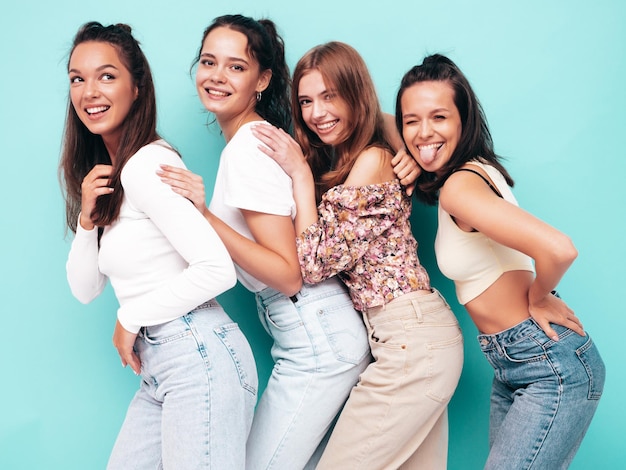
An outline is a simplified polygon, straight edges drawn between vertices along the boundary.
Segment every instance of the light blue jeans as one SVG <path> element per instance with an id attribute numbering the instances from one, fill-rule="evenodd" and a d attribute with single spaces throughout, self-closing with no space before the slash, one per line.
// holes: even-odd
<path id="1" fill-rule="evenodd" d="M 245 465 L 245 444 L 252 420 L 257 390 L 257 372 L 252 352 L 244 335 L 216 301 L 211 300 L 190 313 L 168 323 L 142 328 L 135 343 L 135 350 L 141 361 L 141 386 L 131 402 L 108 464 L 110 470 L 132 470 L 243 469 Z"/>
<path id="2" fill-rule="evenodd" d="M 558 325 L 552 325 L 559 335 L 559 342 L 552 341 L 531 318 L 505 331 L 494 335 L 479 335 L 478 340 L 484 354 L 493 367 L 495 375 L 492 387 L 490 421 L 490 452 L 485 468 L 494 470 L 507 469 L 522 470 L 526 469 L 549 470 L 568 468 L 582 440 L 591 421 L 602 393 L 605 379 L 605 366 L 590 336 L 582 337 L 571 330 Z"/>
<path id="3" fill-rule="evenodd" d="M 327 432 L 359 377 L 370 361 L 367 333 L 360 314 L 354 309 L 346 288 L 339 280 L 333 278 L 316 285 L 305 285 L 293 300 L 270 288 L 256 294 L 261 322 L 274 341 L 271 352 L 275 364 L 267 386 L 258 404 L 247 446 L 247 469 L 299 470 L 315 463 L 309 461 Z"/>

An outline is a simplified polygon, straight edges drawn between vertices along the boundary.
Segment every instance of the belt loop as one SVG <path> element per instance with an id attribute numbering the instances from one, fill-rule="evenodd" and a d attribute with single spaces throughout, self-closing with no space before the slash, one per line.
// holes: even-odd
<path id="1" fill-rule="evenodd" d="M 501 356 L 505 356 L 504 351 L 504 350 L 500 344 L 500 343 L 497 337 L 494 336 L 492 339 L 492 344 L 494 344 L 496 349 Z"/>
<path id="2" fill-rule="evenodd" d="M 446 299 L 437 289 L 433 288 L 431 288 L 432 292 L 436 293 L 438 296 L 443 302 L 447 308 L 451 310 L 451 308 Z"/>
<path id="3" fill-rule="evenodd" d="M 411 303 L 415 313 L 415 315 L 419 323 L 423 323 L 423 316 L 421 311 L 421 307 L 418 300 L 416 299 L 411 299 Z"/>

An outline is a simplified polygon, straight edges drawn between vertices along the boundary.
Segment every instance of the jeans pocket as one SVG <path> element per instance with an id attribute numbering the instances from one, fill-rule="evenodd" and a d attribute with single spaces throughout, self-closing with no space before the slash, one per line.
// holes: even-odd
<path id="1" fill-rule="evenodd" d="M 545 345 L 536 340 L 531 335 L 520 339 L 513 343 L 507 344 L 502 344 L 502 352 L 507 361 L 514 363 L 529 363 L 543 361 L 547 360 Z M 551 341 L 546 341 L 546 345 L 552 345 L 556 343 Z"/>
<path id="2" fill-rule="evenodd" d="M 598 400 L 602 396 L 605 380 L 606 372 L 604 363 L 598 351 L 590 336 L 588 340 L 583 346 L 576 350 L 576 354 L 583 365 L 589 378 L 589 386 L 588 399 L 593 400 Z"/>
<path id="3" fill-rule="evenodd" d="M 227 350 L 231 358 L 238 373 L 241 386 L 252 394 L 256 396 L 258 385 L 258 380 L 255 362 L 249 344 L 247 340 L 241 331 L 237 323 L 229 323 L 214 329 L 216 335 Z"/>
<path id="4" fill-rule="evenodd" d="M 273 328 L 280 331 L 289 331 L 304 325 L 296 307 L 291 300 L 285 297 L 279 299 L 266 305 L 264 310 L 266 320 L 270 329 Z"/>
<path id="5" fill-rule="evenodd" d="M 329 344 L 337 360 L 357 365 L 369 354 L 370 350 L 366 328 L 359 313 L 355 311 L 351 300 L 349 303 L 320 309 L 317 312 L 317 317 Z"/>
<path id="6" fill-rule="evenodd" d="M 448 402 L 456 389 L 462 371 L 463 363 L 463 336 L 459 331 L 458 327 L 453 328 L 458 334 L 452 338 L 436 342 L 431 342 L 426 345 L 428 353 L 429 371 L 427 393 L 429 397 L 442 403 Z"/>
<path id="7" fill-rule="evenodd" d="M 155 346 L 174 342 L 190 336 L 192 334 L 191 330 L 186 323 L 179 318 L 166 323 L 142 328 L 139 337 L 148 344 Z"/>

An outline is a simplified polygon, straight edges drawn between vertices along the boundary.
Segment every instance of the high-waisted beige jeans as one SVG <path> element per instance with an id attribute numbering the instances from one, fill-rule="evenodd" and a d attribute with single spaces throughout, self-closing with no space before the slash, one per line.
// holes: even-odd
<path id="1" fill-rule="evenodd" d="M 354 469 L 446 469 L 448 437 L 447 406 L 456 388 L 463 366 L 463 339 L 457 320 L 444 298 L 434 289 L 432 293 L 420 291 L 402 295 L 384 306 L 370 309 L 362 313 L 368 330 L 371 350 L 374 360 L 361 375 L 359 382 L 353 389 L 336 425 L 317 470 Z"/>

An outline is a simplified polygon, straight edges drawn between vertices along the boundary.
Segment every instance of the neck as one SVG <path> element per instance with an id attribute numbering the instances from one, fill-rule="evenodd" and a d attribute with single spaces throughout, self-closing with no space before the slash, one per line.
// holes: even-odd
<path id="1" fill-rule="evenodd" d="M 119 145 L 119 139 L 112 139 L 103 137 L 103 142 L 108 153 L 112 164 L 114 164 L 115 163 L 116 155 Z"/>
<path id="2" fill-rule="evenodd" d="M 245 124 L 256 121 L 262 121 L 263 119 L 253 110 L 240 114 L 231 118 L 221 119 L 217 116 L 217 121 L 227 143 L 228 143 L 240 128 Z"/>

